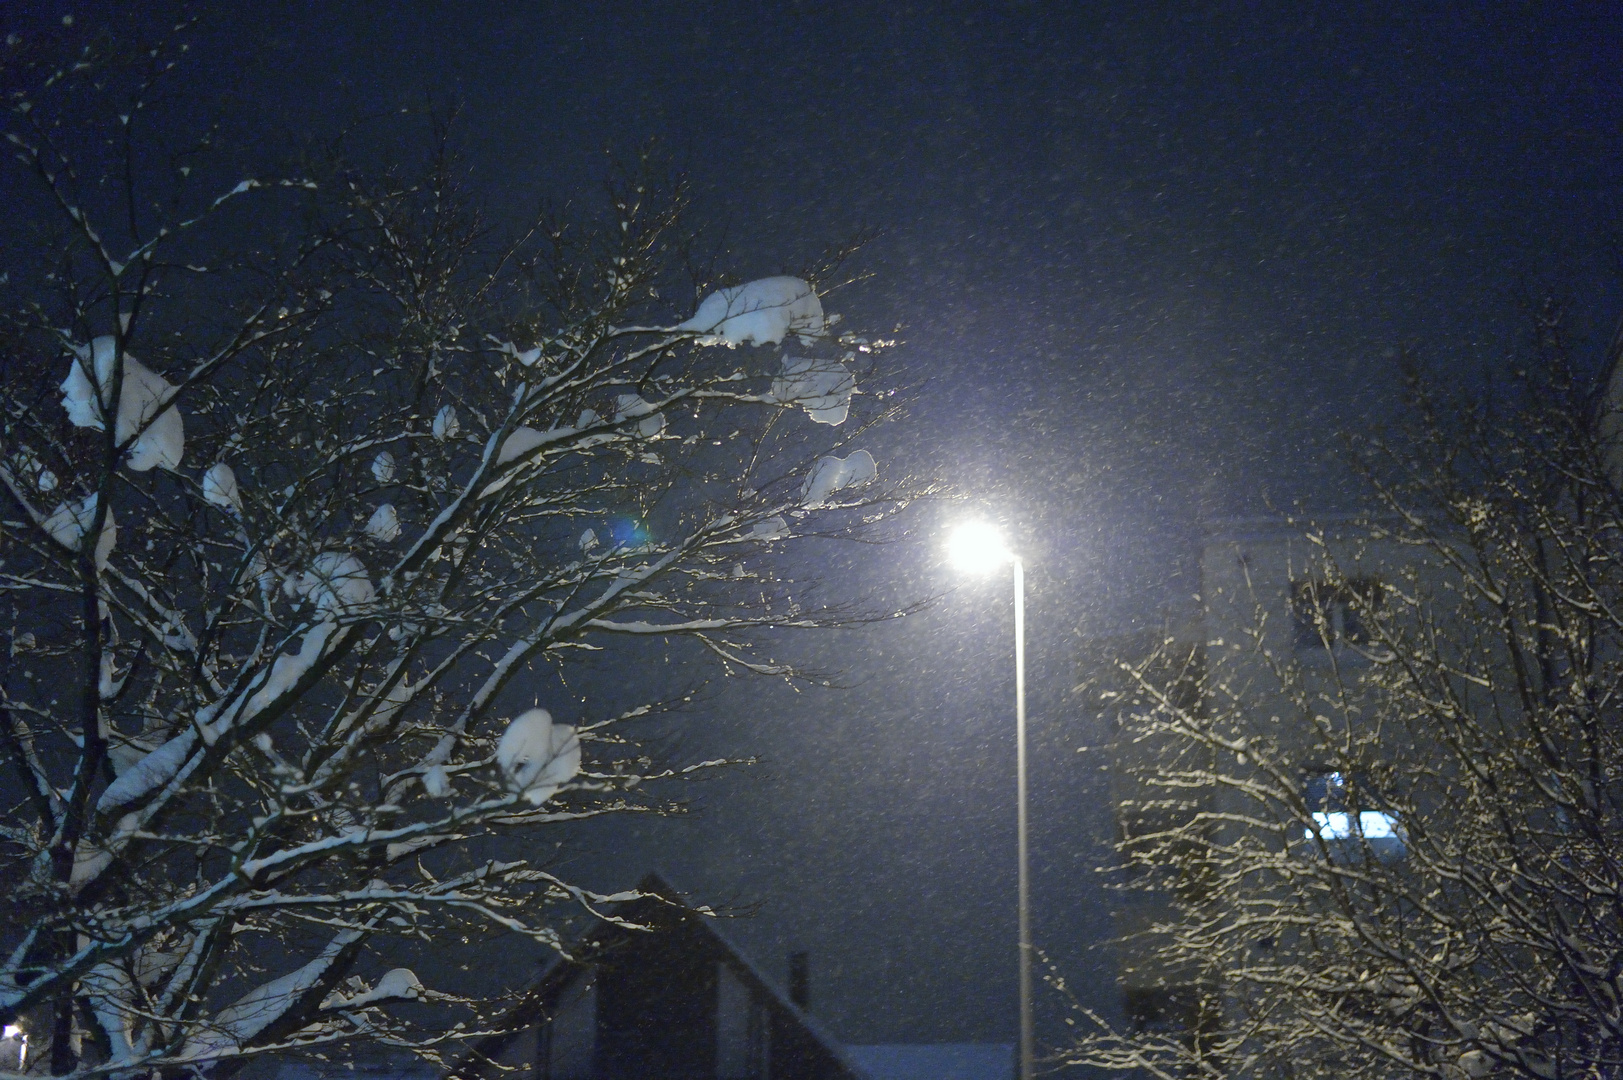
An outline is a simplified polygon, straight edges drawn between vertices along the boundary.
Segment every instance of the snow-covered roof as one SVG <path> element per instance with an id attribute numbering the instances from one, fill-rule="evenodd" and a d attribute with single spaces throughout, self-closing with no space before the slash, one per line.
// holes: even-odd
<path id="1" fill-rule="evenodd" d="M 762 970 L 719 930 L 714 918 L 687 912 L 683 920 L 709 939 L 726 958 L 736 976 L 797 1025 L 853 1077 L 870 1077 L 869 1073 L 819 1021 L 792 1001 L 781 985 Z M 558 957 L 548 964 L 508 1021 L 510 1028 L 530 1021 L 526 1015 L 554 1000 L 563 987 L 586 970 L 586 965 Z M 638 889 L 676 904 L 678 908 L 668 910 L 691 909 L 682 893 L 657 873 L 650 873 L 639 883 Z M 477 1054 L 494 1059 L 501 1051 L 500 1046 L 511 1039 L 510 1033 L 484 1040 L 477 1046 Z M 596 929 L 583 937 L 596 939 L 597 949 L 603 948 L 605 928 L 612 932 L 612 924 L 598 924 Z"/>

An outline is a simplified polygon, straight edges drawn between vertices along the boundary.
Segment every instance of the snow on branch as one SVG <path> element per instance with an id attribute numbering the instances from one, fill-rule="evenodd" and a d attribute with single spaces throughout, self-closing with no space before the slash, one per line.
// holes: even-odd
<path id="1" fill-rule="evenodd" d="M 676 327 L 678 331 L 696 331 L 698 343 L 705 345 L 723 344 L 735 348 L 741 344 L 778 345 L 792 332 L 808 345 L 825 333 L 826 322 L 821 303 L 814 289 L 807 282 L 795 277 L 777 276 L 721 289 L 706 297 L 693 316 Z"/>
<path id="2" fill-rule="evenodd" d="M 269 1025 L 282 1018 L 297 1002 L 300 997 L 318 985 L 344 951 L 363 937 L 362 931 L 350 929 L 340 932 L 313 958 L 293 971 L 253 989 L 212 1017 L 200 1022 L 194 1035 L 186 1041 L 178 1057 L 182 1060 L 208 1061 L 230 1051 L 239 1050 Z"/>
<path id="3" fill-rule="evenodd" d="M 86 346 L 73 346 L 74 356 L 62 385 L 63 407 L 71 423 L 78 427 L 105 430 L 105 418 L 113 408 L 112 395 L 118 382 L 117 419 L 115 437 L 120 447 L 126 447 L 125 464 L 134 471 L 146 471 L 157 465 L 174 472 L 180 468 L 185 443 L 184 424 L 178 409 L 168 404 L 174 398 L 175 388 L 126 352 L 121 355 L 122 365 L 114 363 L 120 356 L 118 341 L 113 335 L 101 335 Z M 121 365 L 121 376 L 114 370 Z"/>
<path id="4" fill-rule="evenodd" d="M 783 373 L 773 381 L 769 396 L 779 401 L 801 405 L 813 421 L 834 426 L 842 425 L 848 416 L 851 398 L 855 388 L 855 377 L 841 359 L 785 356 L 783 360 Z"/>
<path id="5" fill-rule="evenodd" d="M 318 188 L 249 179 L 209 198 L 176 197 L 174 214 L 132 236 L 124 201 L 72 203 L 37 131 L 24 155 L 72 244 L 18 255 L 36 264 L 17 280 L 55 281 L 6 313 L 21 362 L 0 369 L 0 498 L 13 508 L 0 535 L 0 620 L 11 641 L 0 754 L 31 785 L 0 822 L 14 923 L 0 928 L 0 1022 L 26 1027 L 32 1053 L 48 1053 L 52 1016 L 64 1009 L 95 1029 L 55 1056 L 73 1075 L 229 1072 L 256 1053 L 375 1040 L 428 1049 L 458 1022 L 473 1031 L 500 1011 L 501 988 L 451 962 L 428 990 L 402 959 L 425 940 L 448 956 L 504 933 L 562 952 L 566 914 L 608 916 L 636 893 L 591 893 L 534 865 L 560 824 L 608 814 L 663 812 L 676 785 L 718 764 L 662 765 L 636 741 L 646 724 L 688 703 L 699 664 L 742 676 L 801 677 L 794 668 L 756 655 L 780 631 L 891 617 L 817 589 L 815 568 L 769 572 L 795 559 L 791 534 L 863 538 L 925 489 L 865 492 L 861 522 L 837 496 L 875 479 L 877 462 L 833 437 L 888 418 L 880 394 L 858 396 L 847 349 L 809 282 L 780 276 L 714 291 L 686 321 L 664 301 L 688 278 L 659 231 L 677 226 L 676 207 L 574 250 L 541 228 L 498 250 L 447 170 Z M 588 656 L 615 659 L 618 678 L 589 708 L 552 690 Z M 275 191 L 307 201 L 311 214 L 278 217 L 264 244 L 239 245 L 238 224 Z M 711 345 L 778 347 L 793 337 L 800 356 L 736 352 Z M 302 236 L 282 227 L 291 221 L 343 223 Z M 149 288 L 159 269 L 206 266 L 207 274 L 173 274 Z M 238 313 L 218 331 L 198 311 Z"/>

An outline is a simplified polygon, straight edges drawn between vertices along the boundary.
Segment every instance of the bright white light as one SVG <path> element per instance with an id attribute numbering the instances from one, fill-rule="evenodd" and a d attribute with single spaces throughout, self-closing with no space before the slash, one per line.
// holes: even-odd
<path id="1" fill-rule="evenodd" d="M 1365 839 L 1381 839 L 1398 837 L 1396 816 L 1376 811 L 1364 811 L 1359 814 L 1358 830 Z M 1316 812 L 1311 815 L 1319 828 L 1320 837 L 1326 839 L 1350 839 L 1354 834 L 1350 814 L 1343 812 Z M 1312 831 L 1307 829 L 1307 834 L 1311 839 Z"/>
<path id="2" fill-rule="evenodd" d="M 1001 534 L 994 526 L 981 522 L 972 522 L 959 525 L 950 536 L 947 546 L 949 558 L 958 569 L 970 572 L 982 573 L 991 571 L 1011 560 L 1013 556 L 1004 544 Z"/>
<path id="3" fill-rule="evenodd" d="M 7 1039 L 20 1038 L 23 1034 L 21 1027 L 13 1024 L 4 1026 L 3 1032 L 0 1032 L 0 1038 Z"/>

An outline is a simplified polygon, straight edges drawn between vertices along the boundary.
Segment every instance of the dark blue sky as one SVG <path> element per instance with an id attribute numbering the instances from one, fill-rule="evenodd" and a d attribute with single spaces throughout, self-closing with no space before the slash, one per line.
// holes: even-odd
<path id="1" fill-rule="evenodd" d="M 939 469 L 1014 528 L 1031 560 L 1037 937 L 1093 1002 L 1110 1006 L 1114 979 L 1096 952 L 1109 899 L 1094 871 L 1111 832 L 1086 705 L 1070 697 L 1077 637 L 1144 624 L 1198 588 L 1189 565 L 1200 517 L 1261 510 L 1260 495 L 1338 505 L 1346 499 L 1324 457 L 1337 427 L 1375 424 L 1389 411 L 1393 349 L 1413 345 L 1436 371 L 1474 376 L 1520 344 L 1525 300 L 1552 286 L 1569 292 L 1602 331 L 1617 314 L 1609 261 L 1623 179 L 1619 18 L 1607 6 L 1283 3 L 404 5 L 373 13 L 331 4 L 256 5 L 257 16 L 232 27 L 253 99 L 283 101 L 295 130 L 352 111 L 456 97 L 474 181 L 497 208 L 513 213 L 594 185 L 604 150 L 659 137 L 694 182 L 699 218 L 726 227 L 732 268 L 745 276 L 789 267 L 863 224 L 884 230 L 863 264 L 877 276 L 830 306 L 876 331 L 902 325 L 904 379 L 930 378 L 909 422 L 878 440 L 883 468 Z M 844 693 L 729 692 L 688 728 L 688 752 L 762 753 L 764 764 L 695 791 L 700 812 L 687 820 L 600 829 L 579 869 L 616 885 L 654 862 L 705 900 L 764 901 L 762 913 L 732 931 L 773 971 L 791 946 L 812 951 L 816 1010 L 851 1041 L 1013 1038 L 1013 833 L 1007 585 L 965 590 L 914 624 L 823 643 L 816 658 L 850 669 L 857 687 Z M 854 572 L 927 590 L 945 583 L 924 549 L 879 553 Z"/>
<path id="2" fill-rule="evenodd" d="M 1110 1004 L 1113 978 L 1088 946 L 1107 929 L 1097 865 L 1110 830 L 1088 711 L 1070 695 L 1078 639 L 1146 624 L 1196 591 L 1192 561 L 1199 520 L 1304 499 L 1323 507 L 1350 499 L 1327 455 L 1337 429 L 1375 426 L 1391 414 L 1394 350 L 1411 346 L 1444 379 L 1473 380 L 1522 344 L 1528 303 L 1552 289 L 1570 298 L 1581 334 L 1605 336 L 1619 312 L 1612 260 L 1623 191 L 1623 8 L 1609 4 L 1315 3 L 1310 0 L 1215 4 L 1136 1 L 1128 3 L 454 3 L 205 5 L 203 54 L 244 114 L 301 136 L 349 117 L 437 99 L 463 101 L 459 132 L 478 190 L 501 216 L 595 185 L 604 150 L 659 137 L 695 185 L 697 219 L 727 229 L 729 266 L 744 276 L 792 266 L 863 224 L 884 230 L 864 258 L 875 279 L 829 302 L 855 325 L 899 333 L 902 381 L 928 380 L 908 422 L 875 440 L 882 468 L 944 472 L 974 504 L 1006 520 L 1031 561 L 1038 939 L 1093 1003 Z M 851 669 L 856 688 L 838 693 L 774 689 L 722 695 L 688 729 L 688 752 L 762 753 L 766 764 L 697 790 L 702 812 L 686 820 L 596 829 L 577 868 L 613 886 L 656 864 L 703 900 L 763 901 L 762 914 L 732 931 L 772 971 L 790 946 L 812 951 L 815 1010 L 850 1041 L 1013 1039 L 1013 813 L 1006 586 L 965 589 L 912 623 L 823 642 L 817 655 Z M 849 572 L 925 591 L 945 583 L 927 547 L 877 553 Z"/>
<path id="3" fill-rule="evenodd" d="M 465 104 L 460 129 L 478 185 L 493 205 L 520 214 L 541 197 L 592 193 L 605 149 L 659 137 L 694 182 L 700 219 L 725 226 L 732 268 L 743 275 L 781 270 L 866 223 L 885 230 L 864 263 L 876 279 L 831 305 L 876 331 L 902 325 L 909 376 L 934 378 L 902 443 L 1056 543 L 1080 549 L 1066 576 L 1094 573 L 1086 614 L 1107 624 L 1134 619 L 1194 517 L 1259 511 L 1260 499 L 1341 501 L 1322 454 L 1333 429 L 1381 418 L 1393 381 L 1392 349 L 1413 345 L 1436 370 L 1477 373 L 1520 343 L 1525 302 L 1555 287 L 1604 335 L 1615 315 L 1611 257 L 1623 168 L 1619 16 L 1605 4 L 1086 3 L 396 4 L 385 17 L 331 4 L 254 4 L 255 15 L 221 27 L 252 101 L 299 133 L 356 113 L 455 97 Z"/>

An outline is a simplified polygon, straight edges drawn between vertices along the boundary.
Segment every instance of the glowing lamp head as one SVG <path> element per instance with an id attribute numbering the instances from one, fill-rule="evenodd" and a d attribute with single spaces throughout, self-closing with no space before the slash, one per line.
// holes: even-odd
<path id="1" fill-rule="evenodd" d="M 948 540 L 947 549 L 950 560 L 957 569 L 973 573 L 984 573 L 992 571 L 1012 560 L 1013 555 L 1004 544 L 1001 534 L 994 526 L 981 522 L 972 522 L 960 525 L 952 533 Z"/>

